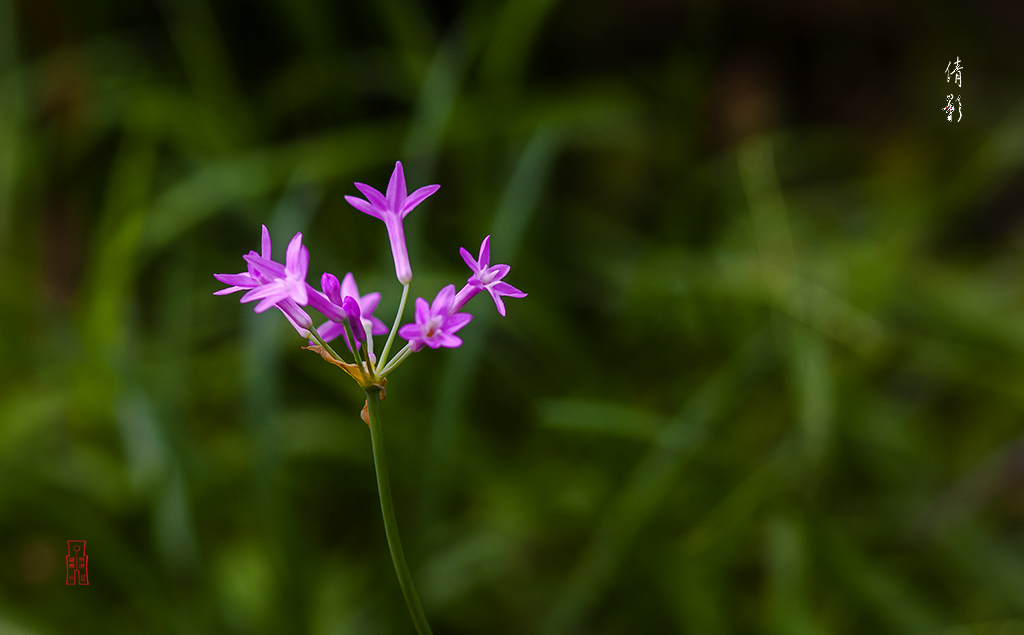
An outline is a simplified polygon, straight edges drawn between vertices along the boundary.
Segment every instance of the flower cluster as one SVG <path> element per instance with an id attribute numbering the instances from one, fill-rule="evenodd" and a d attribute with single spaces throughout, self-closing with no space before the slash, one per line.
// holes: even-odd
<path id="1" fill-rule="evenodd" d="M 424 348 L 459 347 L 463 341 L 456 334 L 472 320 L 471 314 L 460 311 L 468 301 L 484 289 L 489 293 L 500 315 L 507 314 L 502 297 L 522 298 L 528 295 L 503 281 L 511 268 L 504 264 L 490 265 L 490 235 L 483 239 L 477 260 L 463 247 L 459 252 L 472 273 L 458 293 L 454 285 L 448 285 L 438 292 L 431 303 L 421 297 L 415 300 L 414 322 L 399 326 L 412 278 L 412 272 L 402 224 L 405 217 L 424 200 L 438 190 L 438 185 L 424 186 L 408 195 L 401 163 L 397 161 L 385 194 L 361 182 L 354 185 L 366 198 L 346 196 L 348 203 L 358 210 L 383 221 L 388 233 L 397 278 L 404 288 L 394 325 L 391 330 L 373 314 L 381 298 L 378 292 L 360 295 L 353 274 L 348 272 L 340 282 L 332 273 L 322 273 L 319 290 L 307 283 L 310 255 L 299 232 L 288 243 L 284 265 L 272 259 L 272 246 L 268 228 L 262 227 L 261 252 L 251 251 L 243 257 L 248 271 L 236 274 L 215 274 L 215 279 L 229 286 L 214 293 L 223 295 L 245 290 L 241 303 L 256 301 L 255 312 L 260 313 L 272 307 L 279 308 L 301 337 L 310 340 L 310 348 L 319 352 L 327 359 L 344 368 L 363 385 L 382 384 L 385 377 L 412 353 Z M 357 364 L 346 363 L 327 343 L 342 338 Z M 388 355 L 396 334 L 409 343 L 389 362 Z M 379 357 L 374 353 L 373 336 L 388 334 L 388 339 Z M 316 328 L 306 308 L 312 308 L 328 320 Z"/>

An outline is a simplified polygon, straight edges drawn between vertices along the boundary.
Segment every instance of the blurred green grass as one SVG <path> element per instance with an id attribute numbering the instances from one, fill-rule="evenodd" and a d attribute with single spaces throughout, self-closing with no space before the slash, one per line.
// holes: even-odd
<path id="1" fill-rule="evenodd" d="M 1020 15 L 993 3 L 976 6 L 969 22 L 947 5 L 921 16 L 909 8 L 734 4 L 504 2 L 336 4 L 307 0 L 246 5 L 228 0 L 0 2 L 0 559 L 0 633 L 385 633 L 410 631 L 384 540 L 359 389 L 301 345 L 284 320 L 215 296 L 214 272 L 237 272 L 265 222 L 278 244 L 301 229 L 312 252 L 311 272 L 355 273 L 363 293 L 383 292 L 379 314 L 389 325 L 399 297 L 384 231 L 344 202 L 354 180 L 382 186 L 395 159 L 404 161 L 410 185 L 443 185 L 406 223 L 418 297 L 467 276 L 457 252 L 491 234 L 493 261 L 512 264 L 511 283 L 530 293 L 501 319 L 479 298 L 462 348 L 417 354 L 390 380 L 384 410 L 398 516 L 411 565 L 436 633 L 1024 633 L 1020 420 L 1024 405 L 1024 189 L 1024 77 L 1015 45 Z M 945 60 L 964 57 L 964 121 L 952 126 L 942 116 Z M 60 562 L 68 539 L 88 540 L 90 587 L 66 587 Z"/>

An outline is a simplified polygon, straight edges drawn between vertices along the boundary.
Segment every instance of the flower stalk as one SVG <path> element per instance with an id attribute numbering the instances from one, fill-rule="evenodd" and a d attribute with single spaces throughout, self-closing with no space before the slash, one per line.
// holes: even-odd
<path id="1" fill-rule="evenodd" d="M 414 322 L 401 325 L 412 276 L 402 222 L 406 216 L 440 187 L 429 184 L 408 195 L 402 165 L 397 161 L 385 194 L 361 182 L 354 185 L 367 199 L 347 195 L 345 199 L 356 209 L 385 222 L 398 280 L 403 288 L 395 320 L 391 330 L 373 314 L 381 298 L 379 291 L 361 295 L 351 271 L 340 281 L 334 274 L 323 272 L 319 291 L 306 282 L 310 259 L 309 251 L 302 243 L 302 233 L 296 233 L 287 246 L 284 264 L 273 260 L 271 238 L 266 225 L 262 227 L 261 250 L 243 255 L 247 271 L 213 276 L 228 287 L 213 292 L 218 296 L 244 291 L 241 302 L 259 301 L 255 307 L 257 314 L 276 306 L 308 345 L 302 346 L 344 371 L 366 392 L 366 403 L 360 415 L 370 429 L 376 475 L 387 539 L 402 592 L 419 635 L 432 634 L 407 567 L 396 524 L 385 455 L 380 407 L 388 375 L 413 354 L 424 349 L 458 348 L 464 341 L 456 334 L 471 321 L 472 315 L 460 311 L 475 296 L 487 290 L 500 316 L 506 314 L 503 297 L 520 298 L 527 294 L 503 281 L 510 269 L 507 264 L 490 265 L 490 235 L 483 240 L 477 259 L 462 247 L 459 252 L 472 273 L 459 293 L 453 283 L 439 290 L 431 303 L 422 297 L 415 298 Z M 347 362 L 329 343 L 339 337 L 351 351 L 355 363 Z M 389 335 L 378 359 L 374 357 L 373 335 Z M 316 328 L 306 309 L 313 309 L 327 319 Z M 396 336 L 408 342 L 389 360 Z"/>
<path id="2" fill-rule="evenodd" d="M 407 345 L 396 354 L 396 355 L 388 364 L 379 371 L 379 377 L 385 377 L 406 359 L 412 352 L 411 347 Z"/>
<path id="3" fill-rule="evenodd" d="M 388 473 L 380 409 L 380 386 L 370 386 L 365 389 L 368 418 L 376 474 L 386 535 L 399 583 L 411 617 L 419 635 L 432 635 L 432 631 L 426 618 L 407 565 L 396 522 Z"/>
<path id="4" fill-rule="evenodd" d="M 368 373 L 370 378 L 373 379 L 374 377 L 369 365 L 368 361 L 364 361 L 363 357 L 358 346 L 353 346 L 352 351 L 357 365 L 365 369 Z M 351 325 L 347 318 L 343 323 L 344 329 L 349 341 L 354 342 L 356 341 Z"/>
<path id="5" fill-rule="evenodd" d="M 379 359 L 379 364 L 382 368 L 387 363 L 389 353 L 399 326 L 403 314 L 409 291 L 409 283 L 403 284 L 403 289 L 399 306 L 393 326 L 390 332 L 384 348 Z"/>
<path id="6" fill-rule="evenodd" d="M 327 342 L 323 339 L 315 328 L 311 326 L 308 330 L 314 340 L 337 360 L 342 362 L 342 359 Z"/>

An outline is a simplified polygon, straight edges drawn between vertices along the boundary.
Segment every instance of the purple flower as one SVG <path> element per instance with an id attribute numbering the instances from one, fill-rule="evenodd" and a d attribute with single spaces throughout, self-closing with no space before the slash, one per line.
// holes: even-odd
<path id="1" fill-rule="evenodd" d="M 373 187 L 360 183 L 355 183 L 356 188 L 369 200 L 365 200 L 352 196 L 345 196 L 346 201 L 358 210 L 384 221 L 389 237 L 396 269 L 396 275 L 400 283 L 407 284 L 411 281 L 412 275 L 402 222 L 406 215 L 425 199 L 439 189 L 440 185 L 431 185 L 420 188 L 408 196 L 403 170 L 401 162 L 396 162 L 396 166 L 391 176 L 385 196 Z"/>
<path id="2" fill-rule="evenodd" d="M 340 283 L 334 274 L 324 273 L 321 279 L 321 286 L 323 294 L 327 301 L 345 316 L 352 316 L 347 310 L 345 300 L 351 298 L 356 304 L 359 309 L 359 323 L 364 332 L 368 332 L 374 335 L 386 334 L 388 330 L 387 326 L 379 319 L 372 315 L 381 299 L 380 293 L 375 292 L 360 296 L 353 274 L 349 272 Z M 333 318 L 318 328 L 318 333 L 327 343 L 340 336 L 344 338 L 347 345 L 351 348 L 342 323 L 342 319 Z M 352 323 L 353 332 L 356 332 L 355 319 Z M 366 341 L 364 336 L 361 341 Z"/>
<path id="3" fill-rule="evenodd" d="M 269 232 L 265 224 L 262 228 L 261 247 L 261 255 L 252 250 L 245 257 L 247 264 L 247 272 L 236 274 L 213 274 L 217 280 L 230 286 L 215 292 L 214 295 L 225 295 L 241 290 L 261 288 L 272 283 L 279 266 L 283 274 L 285 268 L 270 260 L 272 248 Z M 312 326 L 312 321 L 308 314 L 290 297 L 271 304 L 281 310 L 284 315 L 300 335 L 307 338 L 311 336 L 308 329 Z M 271 267 L 272 272 L 256 263 L 266 260 L 277 267 Z M 259 304 L 256 312 L 261 312 L 271 305 L 266 306 L 261 309 Z M 249 301 L 243 295 L 242 302 Z M 308 251 L 305 258 L 308 264 Z M 300 235 L 295 236 L 301 241 Z M 251 260 L 258 257 L 259 261 Z"/>
<path id="4" fill-rule="evenodd" d="M 486 289 L 494 301 L 500 315 L 505 317 L 506 313 L 502 295 L 519 299 L 528 295 L 502 280 L 510 271 L 509 265 L 501 264 L 489 266 L 490 256 L 489 235 L 482 242 L 478 260 L 474 260 L 469 252 L 464 248 L 460 248 L 460 253 L 463 259 L 473 272 L 466 285 L 457 295 L 451 309 L 453 313 L 457 312 L 473 297 L 482 290 Z"/>
<path id="5" fill-rule="evenodd" d="M 419 351 L 426 345 L 435 349 L 441 347 L 455 348 L 462 344 L 462 339 L 454 334 L 471 321 L 472 315 L 465 313 L 457 313 L 452 310 L 455 296 L 455 285 L 448 285 L 439 291 L 432 304 L 428 305 L 424 298 L 416 298 L 415 323 L 403 325 L 397 334 L 409 342 L 412 351 Z"/>
<path id="6" fill-rule="evenodd" d="M 308 285 L 306 279 L 309 262 L 309 251 L 302 243 L 302 232 L 295 235 L 288 245 L 285 265 L 275 262 L 268 257 L 250 254 L 243 257 L 266 282 L 250 290 L 241 298 L 242 302 L 261 300 L 254 309 L 258 314 L 284 300 L 289 299 L 300 305 L 306 305 L 309 301 Z"/>

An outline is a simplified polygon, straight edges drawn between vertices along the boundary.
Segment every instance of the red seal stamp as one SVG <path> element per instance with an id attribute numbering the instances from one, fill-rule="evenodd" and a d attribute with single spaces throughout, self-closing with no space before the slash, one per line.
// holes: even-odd
<path id="1" fill-rule="evenodd" d="M 86 544 L 86 540 L 68 540 L 68 553 L 66 557 L 67 572 L 66 585 L 88 585 L 88 557 L 85 553 Z"/>

